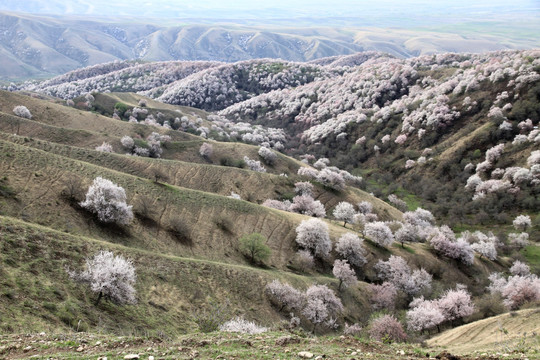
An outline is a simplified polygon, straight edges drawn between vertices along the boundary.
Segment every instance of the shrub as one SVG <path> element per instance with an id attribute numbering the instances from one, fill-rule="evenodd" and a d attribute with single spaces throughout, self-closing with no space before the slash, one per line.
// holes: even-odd
<path id="1" fill-rule="evenodd" d="M 326 257 L 330 253 L 332 245 L 330 240 L 328 227 L 327 224 L 320 220 L 316 219 L 311 219 L 309 220 L 303 220 L 296 229 L 297 234 L 296 239 L 297 244 L 303 248 L 311 251 L 315 256 Z"/>
<path id="2" fill-rule="evenodd" d="M 15 107 L 14 107 L 13 111 L 15 115 L 23 118 L 30 119 L 32 118 L 32 114 L 31 113 L 28 109 L 27 107 L 20 105 Z"/>
<path id="3" fill-rule="evenodd" d="M 313 192 L 314 186 L 309 182 L 298 182 L 296 183 L 295 184 L 295 192 L 298 196 L 299 195 L 313 196 Z"/>
<path id="4" fill-rule="evenodd" d="M 364 215 L 367 214 L 371 213 L 373 210 L 373 206 L 370 202 L 364 201 L 361 202 L 357 204 L 357 205 L 359 213 L 364 214 Z"/>
<path id="5" fill-rule="evenodd" d="M 124 136 L 120 139 L 122 146 L 127 150 L 131 152 L 133 149 L 135 145 L 134 139 L 131 137 L 127 135 Z"/>
<path id="6" fill-rule="evenodd" d="M 140 196 L 137 200 L 135 207 L 135 214 L 140 218 L 153 221 L 153 217 L 155 213 L 154 208 L 152 204 L 152 200 L 149 197 L 145 196 Z"/>
<path id="7" fill-rule="evenodd" d="M 258 334 L 266 332 L 268 328 L 261 327 L 257 325 L 253 322 L 247 321 L 240 317 L 235 318 L 230 320 L 223 324 L 219 327 L 220 331 L 227 332 L 234 332 L 250 334 Z"/>
<path id="8" fill-rule="evenodd" d="M 316 179 L 325 186 L 337 190 L 343 190 L 345 187 L 345 181 L 342 175 L 329 169 L 323 168 L 317 175 Z"/>
<path id="9" fill-rule="evenodd" d="M 102 297 L 110 300 L 118 304 L 132 304 L 136 303 L 136 292 L 134 286 L 136 279 L 135 269 L 131 260 L 125 259 L 121 256 L 108 251 L 101 251 L 91 258 L 86 258 L 86 269 L 80 273 L 69 272 L 71 277 L 78 281 L 88 284 L 92 292 L 97 293 L 98 297 L 95 304 L 98 305 Z"/>
<path id="10" fill-rule="evenodd" d="M 211 300 L 210 303 L 209 309 L 201 307 L 198 307 L 193 316 L 193 322 L 195 322 L 199 328 L 200 332 L 207 333 L 219 330 L 220 325 L 224 323 L 227 318 L 229 318 L 229 301 L 215 301 Z"/>
<path id="11" fill-rule="evenodd" d="M 309 216 L 318 217 L 322 218 L 326 216 L 326 211 L 323 204 L 319 201 L 314 199 L 309 195 L 298 195 L 293 198 L 293 202 L 290 206 L 288 211 L 294 212 L 302 214 Z"/>
<path id="12" fill-rule="evenodd" d="M 351 325 L 347 324 L 345 324 L 343 332 L 345 336 L 346 335 L 353 336 L 360 335 L 362 328 L 358 323 L 355 323 Z"/>
<path id="13" fill-rule="evenodd" d="M 183 244 L 188 245 L 192 245 L 191 231 L 186 223 L 179 217 L 169 218 L 168 225 L 168 230 L 170 234 Z"/>
<path id="14" fill-rule="evenodd" d="M 80 203 L 81 206 L 91 212 L 95 213 L 100 221 L 107 223 L 115 223 L 125 225 L 130 223 L 133 219 L 132 206 L 127 205 L 125 190 L 121 187 L 104 178 L 99 177 L 95 178 L 86 195 L 86 200 Z"/>
<path id="15" fill-rule="evenodd" d="M 104 152 L 111 153 L 113 152 L 113 148 L 112 147 L 109 143 L 105 142 L 103 142 L 102 145 L 96 147 L 95 150 L 100 152 Z"/>
<path id="16" fill-rule="evenodd" d="M 392 315 L 384 315 L 380 317 L 373 319 L 370 324 L 369 333 L 372 338 L 386 343 L 406 341 L 407 337 L 400 322 Z"/>
<path id="17" fill-rule="evenodd" d="M 244 156 L 244 159 L 243 159 L 245 163 L 250 170 L 262 173 L 266 173 L 267 170 L 266 169 L 260 162 L 260 161 L 253 160 L 246 156 Z"/>
<path id="18" fill-rule="evenodd" d="M 258 262 L 261 263 L 268 259 L 271 253 L 270 248 L 266 244 L 267 239 L 263 235 L 259 233 L 253 233 L 251 234 L 242 236 L 239 240 L 240 246 L 240 250 L 243 254 L 249 258 L 252 263 Z"/>

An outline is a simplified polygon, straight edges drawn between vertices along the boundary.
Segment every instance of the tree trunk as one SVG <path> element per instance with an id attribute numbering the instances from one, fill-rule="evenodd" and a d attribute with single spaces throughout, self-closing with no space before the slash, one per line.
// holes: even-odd
<path id="1" fill-rule="evenodd" d="M 100 292 L 95 304 L 96 307 L 99 303 L 103 295 L 103 294 L 104 293 Z"/>

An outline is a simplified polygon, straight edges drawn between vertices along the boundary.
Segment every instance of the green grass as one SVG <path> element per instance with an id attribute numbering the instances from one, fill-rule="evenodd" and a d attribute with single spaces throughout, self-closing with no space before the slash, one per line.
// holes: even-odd
<path id="1" fill-rule="evenodd" d="M 529 264 L 534 268 L 540 268 L 540 246 L 537 244 L 531 244 L 523 249 L 522 252 L 526 259 Z"/>

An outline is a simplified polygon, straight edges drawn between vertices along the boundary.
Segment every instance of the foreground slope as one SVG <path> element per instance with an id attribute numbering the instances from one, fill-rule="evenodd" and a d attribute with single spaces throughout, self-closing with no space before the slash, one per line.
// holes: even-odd
<path id="1" fill-rule="evenodd" d="M 428 346 L 447 350 L 453 353 L 460 354 L 483 353 L 487 351 L 492 352 L 510 353 L 523 351 L 530 348 L 538 350 L 540 345 L 540 309 L 527 309 L 496 316 L 481 320 L 452 329 L 432 338 L 427 341 Z"/>

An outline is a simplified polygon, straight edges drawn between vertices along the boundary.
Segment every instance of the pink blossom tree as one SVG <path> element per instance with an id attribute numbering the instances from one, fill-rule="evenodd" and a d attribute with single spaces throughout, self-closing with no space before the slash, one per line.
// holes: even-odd
<path id="1" fill-rule="evenodd" d="M 464 288 L 459 286 L 454 290 L 447 290 L 437 302 L 437 305 L 444 317 L 445 321 L 453 321 L 471 315 L 474 311 L 474 305 L 470 293 Z"/>
<path id="2" fill-rule="evenodd" d="M 295 311 L 300 309 L 303 304 L 305 299 L 303 293 L 290 285 L 286 283 L 282 283 L 278 280 L 274 280 L 266 285 L 265 292 L 268 297 L 272 303 L 278 307 L 280 312 L 286 308 L 287 308 L 291 311 Z"/>
<path id="3" fill-rule="evenodd" d="M 370 301 L 374 309 L 377 310 L 387 309 L 390 310 L 394 309 L 396 300 L 398 294 L 397 289 L 393 283 L 389 282 L 384 282 L 381 284 L 369 284 L 368 288 L 370 295 Z"/>
<path id="4" fill-rule="evenodd" d="M 408 338 L 400 322 L 392 315 L 383 315 L 383 316 L 373 319 L 370 323 L 369 331 L 370 337 L 379 341 L 386 342 L 394 342 L 392 341 L 400 342 L 404 341 Z"/>
<path id="5" fill-rule="evenodd" d="M 406 316 L 408 329 L 412 331 L 419 331 L 428 330 L 435 327 L 437 327 L 446 320 L 440 308 L 438 307 L 437 302 L 421 300 L 413 302 L 415 306 L 411 306 L 411 309 L 407 311 Z"/>

